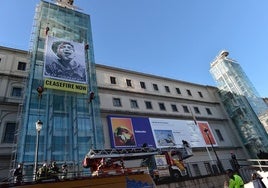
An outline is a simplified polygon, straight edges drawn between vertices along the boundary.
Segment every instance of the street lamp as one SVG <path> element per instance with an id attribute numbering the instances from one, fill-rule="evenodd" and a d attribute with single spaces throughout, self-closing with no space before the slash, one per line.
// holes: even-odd
<path id="1" fill-rule="evenodd" d="M 37 134 L 36 141 L 35 155 L 35 159 L 34 172 L 34 180 L 36 180 L 36 178 L 38 167 L 38 157 L 39 141 L 40 131 L 41 131 L 43 123 L 41 120 L 39 120 L 35 123 L 36 127 Z"/>
<path id="2" fill-rule="evenodd" d="M 220 172 L 224 172 L 224 171 L 221 161 L 219 159 L 214 147 L 212 143 L 211 139 L 209 135 L 209 130 L 206 128 L 204 128 L 204 131 L 208 138 L 211 145 L 213 151 L 216 157 L 218 166 L 220 170 Z"/>

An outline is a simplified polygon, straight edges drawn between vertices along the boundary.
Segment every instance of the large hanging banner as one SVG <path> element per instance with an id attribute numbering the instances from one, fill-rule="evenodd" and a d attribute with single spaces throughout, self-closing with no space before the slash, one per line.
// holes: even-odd
<path id="1" fill-rule="evenodd" d="M 87 94 L 87 85 L 83 84 L 76 83 L 72 82 L 67 82 L 59 80 L 49 79 L 45 79 L 44 82 L 44 88 L 46 88 L 60 90 L 72 92 Z"/>
<path id="2" fill-rule="evenodd" d="M 150 147 L 155 147 L 154 139 L 153 136 L 148 118 L 136 117 L 120 117 L 108 116 L 108 120 L 110 136 L 111 146 L 114 148 L 120 148 L 125 147 L 123 148 L 136 147 L 142 147 L 145 143 Z"/>
<path id="3" fill-rule="evenodd" d="M 66 86 L 69 82 L 75 86 L 73 87 L 84 86 L 87 88 L 87 76 L 86 67 L 85 54 L 84 43 L 79 43 L 71 41 L 65 40 L 50 36 L 48 36 L 46 40 L 46 45 L 44 55 L 44 67 L 43 76 L 51 82 L 45 82 L 44 87 L 52 89 L 64 90 L 65 91 L 70 91 L 71 88 L 64 87 L 60 86 Z M 85 89 L 81 90 L 71 90 L 74 92 L 87 93 L 83 90 Z M 53 84 L 53 88 L 51 83 L 54 83 L 57 82 L 57 84 Z"/>
<path id="4" fill-rule="evenodd" d="M 152 118 L 132 117 L 128 117 L 108 116 L 108 125 L 109 127 L 111 144 L 112 148 L 125 147 L 141 147 L 146 143 L 147 146 L 161 148 L 172 147 L 176 147 L 180 148 L 184 146 L 182 141 L 187 141 L 191 147 L 201 147 L 210 146 L 212 142 L 212 144 L 216 146 L 217 144 L 215 139 L 210 129 L 208 122 L 204 122 L 198 121 L 196 125 L 194 121 L 186 120 L 180 120 L 166 119 Z M 207 133 L 203 131 L 206 127 Z"/>

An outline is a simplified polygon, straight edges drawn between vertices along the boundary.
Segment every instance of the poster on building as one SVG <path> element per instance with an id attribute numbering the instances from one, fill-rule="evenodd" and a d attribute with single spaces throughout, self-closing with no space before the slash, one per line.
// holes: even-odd
<path id="1" fill-rule="evenodd" d="M 209 124 L 205 121 L 198 121 L 196 125 L 194 121 L 188 120 L 182 120 L 166 119 L 154 118 L 132 117 L 108 116 L 108 123 L 110 135 L 111 145 L 113 147 L 141 147 L 145 144 L 150 147 L 164 148 L 169 147 L 174 147 L 183 148 L 183 141 L 187 141 L 192 148 L 197 147 L 204 147 L 210 145 L 207 134 L 203 131 L 206 127 L 208 130 L 208 134 L 212 141 L 213 145 L 217 145 L 215 138 L 211 131 Z"/>
<path id="2" fill-rule="evenodd" d="M 111 146 L 114 148 L 122 148 L 137 147 L 141 147 L 145 144 L 149 147 L 155 147 L 154 139 L 148 119 L 149 118 L 135 117 L 122 117 L 108 116 L 107 119 L 108 119 L 108 123 L 110 135 Z"/>
<path id="3" fill-rule="evenodd" d="M 199 121 L 197 123 L 204 139 L 205 140 L 205 144 L 210 146 L 212 144 L 216 146 L 218 145 L 216 141 L 208 123 L 209 122 L 205 122 Z"/>
<path id="4" fill-rule="evenodd" d="M 84 44 L 66 40 L 50 36 L 47 36 L 45 49 L 44 56 L 44 67 L 43 76 L 46 78 L 61 80 L 68 82 L 74 82 L 76 83 L 87 84 L 87 77 L 86 66 L 85 55 Z"/>
<path id="5" fill-rule="evenodd" d="M 113 118 L 111 119 L 112 123 L 112 129 L 114 141 L 114 145 L 117 147 L 124 146 L 136 146 L 136 144 L 133 127 L 132 123 L 131 118 Z"/>
<path id="6" fill-rule="evenodd" d="M 195 121 L 183 120 L 166 119 L 154 118 L 149 118 L 150 123 L 154 137 L 156 145 L 156 147 L 160 148 L 167 147 L 183 147 L 183 145 L 182 140 L 186 141 L 189 143 L 191 147 L 204 147 L 205 145 L 204 139 L 201 132 L 200 133 L 200 128 L 193 122 Z"/>
<path id="7" fill-rule="evenodd" d="M 176 145 L 172 130 L 161 130 L 155 129 L 154 132 L 155 138 L 157 142 L 157 145 L 160 147 L 175 147 Z"/>

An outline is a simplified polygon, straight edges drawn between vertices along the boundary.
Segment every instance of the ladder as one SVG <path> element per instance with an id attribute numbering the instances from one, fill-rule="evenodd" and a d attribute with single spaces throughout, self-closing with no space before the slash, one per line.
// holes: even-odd
<path id="1" fill-rule="evenodd" d="M 85 157 L 88 158 L 92 159 L 103 158 L 124 158 L 125 160 L 130 159 L 138 158 L 142 158 L 146 156 L 156 155 L 162 153 L 160 152 L 169 151 L 173 151 L 171 150 L 179 151 L 181 154 L 183 158 L 187 158 L 191 156 L 192 156 L 192 152 L 191 148 L 184 147 L 180 148 L 171 147 L 163 148 L 143 147 L 139 148 L 125 148 L 119 149 L 115 148 L 109 149 L 99 149 L 101 150 L 94 149 L 90 149 L 88 153 L 87 153 Z"/>
<path id="2" fill-rule="evenodd" d="M 122 158 L 126 159 L 141 158 L 145 156 L 155 155 L 159 153 L 159 150 L 155 148 L 127 148 L 125 149 L 100 149 L 102 150 L 90 149 L 90 150 L 86 155 L 86 157 L 91 159 L 104 158 Z"/>

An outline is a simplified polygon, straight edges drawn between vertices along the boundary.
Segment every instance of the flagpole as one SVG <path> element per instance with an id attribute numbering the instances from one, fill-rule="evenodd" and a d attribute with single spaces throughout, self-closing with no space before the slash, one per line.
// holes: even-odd
<path id="1" fill-rule="evenodd" d="M 209 150 L 205 142 L 205 147 L 208 154 L 209 158 L 212 163 L 213 165 L 214 163 L 214 162 L 211 155 Z M 196 117 L 194 115 L 191 109 L 191 107 L 189 107 L 190 111 L 191 114 L 195 124 L 196 125 L 198 126 Z"/>

